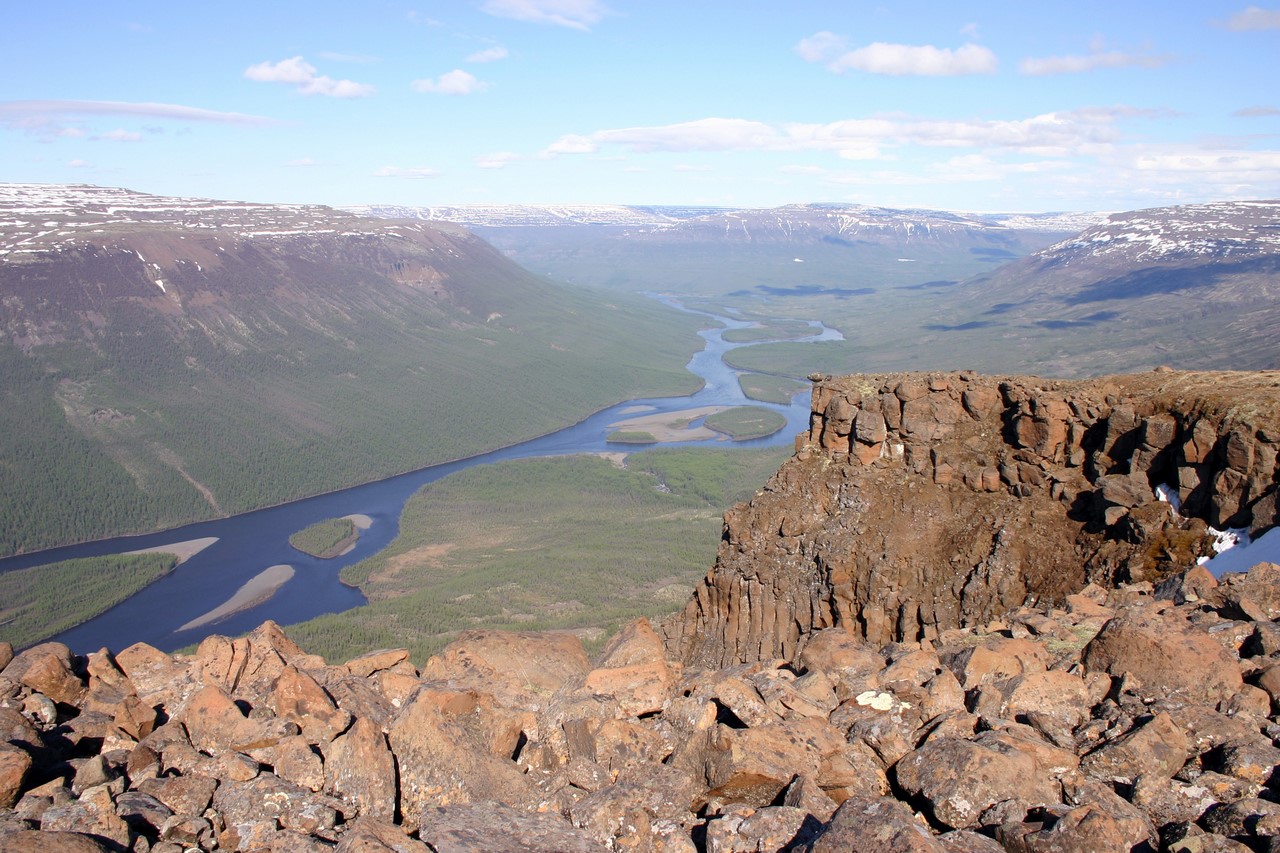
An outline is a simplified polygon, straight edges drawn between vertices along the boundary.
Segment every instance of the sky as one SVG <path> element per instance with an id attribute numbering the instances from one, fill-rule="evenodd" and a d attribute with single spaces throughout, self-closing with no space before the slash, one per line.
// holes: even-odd
<path id="1" fill-rule="evenodd" d="M 280 203 L 442 205 L 467 204 L 605 204 L 770 207 L 791 203 L 831 202 L 989 212 L 1114 211 L 1196 202 L 1280 197 L 1280 3 L 1121 0 L 1060 2 L 755 0 L 455 0 L 166 3 L 153 2 L 67 3 L 7 3 L 0 38 L 0 182 L 93 183 L 151 193 Z"/>

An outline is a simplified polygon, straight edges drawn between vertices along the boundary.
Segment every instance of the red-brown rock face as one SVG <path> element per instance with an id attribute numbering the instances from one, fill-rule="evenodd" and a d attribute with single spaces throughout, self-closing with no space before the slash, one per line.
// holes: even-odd
<path id="1" fill-rule="evenodd" d="M 1060 601 L 1087 583 L 1152 579 L 1186 568 L 1207 551 L 1206 525 L 1265 529 L 1277 521 L 1276 460 L 1280 442 L 1280 373 L 1179 373 L 1161 370 L 1149 374 L 1076 381 L 981 377 L 971 373 L 815 377 L 810 431 L 797 437 L 797 452 L 755 499 L 728 512 L 717 562 L 684 610 L 664 626 L 669 648 L 687 663 L 716 667 L 738 662 L 795 657 L 812 631 L 838 626 L 876 643 L 929 638 L 948 628 L 984 623 L 1030 601 Z M 1166 486 L 1182 500 L 1181 515 L 1156 498 L 1155 487 Z"/>

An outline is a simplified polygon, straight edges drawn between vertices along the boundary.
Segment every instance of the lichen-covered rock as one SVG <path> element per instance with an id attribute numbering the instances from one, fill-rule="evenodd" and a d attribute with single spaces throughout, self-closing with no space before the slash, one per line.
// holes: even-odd
<path id="1" fill-rule="evenodd" d="M 1231 697 L 1243 684 L 1238 662 L 1223 646 L 1207 634 L 1190 628 L 1184 620 L 1165 615 L 1152 606 L 1126 611 L 1109 621 L 1085 649 L 1083 659 L 1088 670 L 1106 672 L 1114 676 L 1130 673 L 1141 682 L 1145 690 L 1155 695 L 1167 697 L 1176 696 L 1191 701 L 1212 704 Z"/>

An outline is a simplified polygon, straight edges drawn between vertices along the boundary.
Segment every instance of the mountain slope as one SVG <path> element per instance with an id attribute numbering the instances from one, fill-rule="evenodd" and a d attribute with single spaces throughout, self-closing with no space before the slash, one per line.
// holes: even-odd
<path id="1" fill-rule="evenodd" d="M 525 266 L 564 280 L 635 290 L 673 290 L 685 293 L 716 294 L 745 290 L 767 295 L 772 289 L 801 287 L 864 288 L 959 278 L 990 270 L 993 263 L 1016 258 L 1097 221 L 1099 214 L 1058 214 L 1023 216 L 970 214 L 838 204 L 798 204 L 769 209 L 729 209 L 604 206 L 469 206 L 418 208 L 359 208 L 372 215 L 452 221 L 468 225 Z"/>
<path id="2" fill-rule="evenodd" d="M 364 481 L 528 438 L 573 422 L 594 410 L 633 395 L 691 392 L 695 380 L 682 366 L 697 345 L 696 320 L 645 300 L 552 284 L 516 266 L 479 238 L 455 226 L 373 220 L 322 207 L 280 206 L 162 198 L 106 188 L 5 185 L 0 187 L 0 351 L 4 474 L 0 481 L 0 553 L 231 513 Z"/>
<path id="3" fill-rule="evenodd" d="M 1199 369 L 1276 367 L 1280 355 L 1280 202 L 1258 201 L 1179 206 L 1117 214 L 1073 238 L 1050 246 L 955 289 L 947 319 L 935 318 L 941 330 L 973 324 L 989 337 L 1010 342 L 1011 354 L 1060 351 L 1058 358 L 1031 362 L 1038 370 L 1060 369 L 1070 363 L 1076 372 L 1117 368 L 1138 369 L 1162 364 Z"/>

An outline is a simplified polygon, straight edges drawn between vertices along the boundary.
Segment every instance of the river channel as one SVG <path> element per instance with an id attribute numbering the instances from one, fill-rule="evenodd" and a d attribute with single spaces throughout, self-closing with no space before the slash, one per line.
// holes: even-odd
<path id="1" fill-rule="evenodd" d="M 339 570 L 383 549 L 396 537 L 400 513 L 407 499 L 423 485 L 472 466 L 521 458 L 637 449 L 606 443 L 609 425 L 625 418 L 706 406 L 767 405 L 748 400 L 741 394 L 737 372 L 723 362 L 724 353 L 743 345 L 723 341 L 724 331 L 751 327 L 753 323 L 707 314 L 723 326 L 700 332 L 707 345 L 690 360 L 688 369 L 703 379 L 703 388 L 692 396 L 629 400 L 597 413 L 575 425 L 535 439 L 462 460 L 432 466 L 379 481 L 218 520 L 197 523 L 152 534 L 94 541 L 0 560 L 0 572 L 74 558 L 125 552 L 215 536 L 218 541 L 175 568 L 172 572 L 106 612 L 53 638 L 82 654 L 104 647 L 120 650 L 140 640 L 168 652 L 199 641 L 211 634 L 235 635 L 250 630 L 269 618 L 285 625 L 364 604 L 362 592 L 339 582 Z M 350 553 L 330 560 L 315 559 L 290 547 L 289 535 L 319 520 L 354 514 L 366 515 L 373 521 Z M 269 600 L 215 623 L 180 631 L 180 627 L 225 602 L 240 586 L 269 567 L 281 564 L 292 566 L 296 573 Z M 705 445 L 755 447 L 791 443 L 797 433 L 808 428 L 808 393 L 797 395 L 789 407 L 769 405 L 787 416 L 787 426 L 768 438 L 730 443 L 711 440 L 675 443 L 662 446 Z M 815 324 L 815 334 L 803 341 L 839 340 L 840 333 Z"/>

